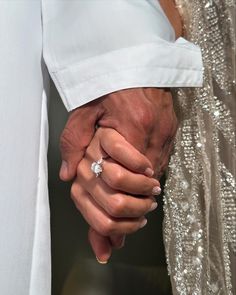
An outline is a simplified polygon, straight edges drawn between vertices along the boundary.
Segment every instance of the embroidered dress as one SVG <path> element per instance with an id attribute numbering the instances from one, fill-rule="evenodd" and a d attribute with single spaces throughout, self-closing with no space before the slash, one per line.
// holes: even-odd
<path id="1" fill-rule="evenodd" d="M 169 165 L 168 180 L 166 185 L 164 235 L 168 265 L 174 294 L 188 295 L 215 294 L 236 294 L 236 186 L 235 182 L 236 168 L 236 145 L 235 141 L 236 111 L 235 72 L 235 1 L 231 0 L 212 1 L 206 0 L 178 0 L 177 4 L 182 14 L 185 27 L 185 34 L 188 39 L 201 47 L 204 66 L 204 84 L 203 88 L 188 89 L 190 88 L 179 89 L 176 94 L 176 106 L 180 123 L 174 152 Z"/>

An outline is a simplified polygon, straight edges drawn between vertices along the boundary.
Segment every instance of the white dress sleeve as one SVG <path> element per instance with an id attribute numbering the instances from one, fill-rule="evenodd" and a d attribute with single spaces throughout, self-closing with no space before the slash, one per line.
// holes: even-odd
<path id="1" fill-rule="evenodd" d="M 175 41 L 175 33 L 157 0 L 42 0 L 42 5 L 44 44 L 44 58 L 50 74 L 68 111 L 104 95 L 118 90 L 137 87 L 183 87 L 202 86 L 202 61 L 200 48 L 182 38 Z"/>

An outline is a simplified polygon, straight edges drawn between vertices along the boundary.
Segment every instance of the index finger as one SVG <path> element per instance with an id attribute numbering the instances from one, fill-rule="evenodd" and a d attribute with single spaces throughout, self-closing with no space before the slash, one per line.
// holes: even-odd
<path id="1" fill-rule="evenodd" d="M 100 145 L 105 152 L 107 154 L 114 160 L 121 164 L 128 169 L 136 173 L 144 174 L 147 176 L 152 177 L 154 173 L 152 165 L 150 161 L 141 153 L 128 142 L 126 141 L 124 137 L 115 130 L 110 128 L 103 128 L 101 127 L 97 130 L 100 141 Z"/>

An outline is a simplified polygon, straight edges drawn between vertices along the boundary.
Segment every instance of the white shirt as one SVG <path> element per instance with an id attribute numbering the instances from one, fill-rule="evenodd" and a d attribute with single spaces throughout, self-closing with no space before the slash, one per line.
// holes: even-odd
<path id="1" fill-rule="evenodd" d="M 200 49 L 196 46 L 182 38 L 175 41 L 175 32 L 157 0 L 79 0 L 75 1 L 43 0 L 44 57 L 51 76 L 62 98 L 67 110 L 71 110 L 101 96 L 121 89 L 137 87 L 183 87 L 202 86 L 202 62 Z"/>

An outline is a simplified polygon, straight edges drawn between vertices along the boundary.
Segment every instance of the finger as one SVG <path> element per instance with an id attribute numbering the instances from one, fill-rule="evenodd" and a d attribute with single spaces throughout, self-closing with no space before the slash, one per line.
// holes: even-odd
<path id="1" fill-rule="evenodd" d="M 158 180 L 146 176 L 141 174 L 134 173 L 130 171 L 116 163 L 111 159 L 105 159 L 102 165 L 103 167 L 103 172 L 101 173 L 101 177 L 107 185 L 116 190 L 122 191 L 130 194 L 146 196 L 154 195 L 158 195 L 161 193 L 160 184 Z"/>
<path id="2" fill-rule="evenodd" d="M 89 241 L 97 260 L 100 264 L 106 264 L 110 258 L 112 253 L 112 247 L 116 249 L 119 249 L 124 246 L 125 239 L 125 235 L 121 235 L 108 237 L 105 237 L 96 232 L 93 228 L 90 227 L 88 233 L 88 237 Z"/>
<path id="3" fill-rule="evenodd" d="M 145 215 L 149 212 L 154 210 L 157 206 L 156 200 L 150 197 L 142 198 L 137 198 L 130 195 L 124 194 L 113 189 L 106 184 L 100 177 L 96 178 L 91 171 L 86 171 L 86 160 L 82 160 L 77 170 L 77 178 L 74 186 L 81 186 L 85 188 L 93 198 L 98 205 L 109 215 L 113 217 L 120 218 L 138 218 Z"/>
<path id="4" fill-rule="evenodd" d="M 116 219 L 109 216 L 93 199 L 81 186 L 77 184 L 78 185 L 72 185 L 71 195 L 74 202 L 76 206 L 83 216 L 89 225 L 96 231 L 100 234 L 104 236 L 118 235 L 129 234 L 135 232 L 146 225 L 147 221 L 145 217 L 138 218 L 126 219 L 124 218 L 120 219 Z"/>
<path id="5" fill-rule="evenodd" d="M 165 147 L 163 149 L 164 151 L 162 156 L 161 159 L 160 163 L 159 168 L 157 171 L 157 177 L 159 180 L 164 173 L 168 166 L 169 161 L 171 153 L 173 149 L 174 145 L 174 140 L 172 139 L 170 139 L 170 141 L 166 143 Z"/>
<path id="6" fill-rule="evenodd" d="M 168 165 L 171 153 L 172 153 L 174 146 L 174 141 L 177 130 L 178 123 L 177 120 L 176 116 L 173 115 L 173 123 L 170 135 L 169 136 L 165 142 L 163 146 L 163 152 L 161 155 L 160 163 L 158 171 L 157 170 L 159 179 L 164 173 Z"/>
<path id="7" fill-rule="evenodd" d="M 113 235 L 109 237 L 112 247 L 116 249 L 120 249 L 124 246 L 125 242 L 126 235 L 125 237 L 125 235 Z"/>
<path id="8" fill-rule="evenodd" d="M 124 166 L 128 169 L 134 172 L 144 174 L 151 177 L 154 173 L 152 166 L 149 160 L 129 143 L 125 139 L 125 138 L 116 131 L 112 129 L 108 128 L 102 128 L 99 131 L 100 144 L 104 151 L 113 159 Z"/>
<path id="9" fill-rule="evenodd" d="M 154 131 L 152 135 L 152 141 L 150 141 L 145 155 L 149 159 L 153 166 L 155 171 L 155 176 L 159 179 L 164 172 L 167 167 L 170 156 L 173 149 L 174 144 L 174 140 L 177 128 L 177 120 L 175 115 L 173 113 L 172 119 L 173 121 L 169 125 L 167 134 L 160 136 L 164 139 L 160 142 L 158 141 L 156 135 L 159 131 L 159 129 Z"/>
<path id="10" fill-rule="evenodd" d="M 98 110 L 94 109 L 93 113 L 88 106 L 84 106 L 75 110 L 71 113 L 64 129 L 61 135 L 60 140 L 60 146 L 62 161 L 60 172 L 60 178 L 65 181 L 71 180 L 75 177 L 76 173 L 76 169 L 78 164 L 84 155 L 85 151 L 91 140 L 94 134 L 96 122 L 98 117 Z"/>
<path id="11" fill-rule="evenodd" d="M 159 181 L 153 178 L 148 177 L 142 174 L 138 174 L 128 170 L 124 167 L 113 161 L 113 159 L 103 159 L 102 166 L 102 170 L 101 177 L 107 185 L 116 190 L 122 191 L 131 194 L 147 196 L 154 195 L 159 195 L 161 192 L 160 185 Z M 97 178 L 93 177 L 95 176 L 90 167 L 94 160 L 92 157 L 95 158 L 98 153 L 98 148 L 94 148 L 92 143 L 84 158 L 78 166 L 77 173 L 84 182 L 84 186 L 89 187 L 90 181 L 94 183 Z"/>
<path id="12" fill-rule="evenodd" d="M 90 227 L 89 229 L 88 236 L 89 241 L 94 253 L 96 257 L 98 262 L 102 264 L 106 264 L 108 261 L 112 253 L 112 246 L 108 237 L 105 237 L 96 232 L 93 228 Z"/>

